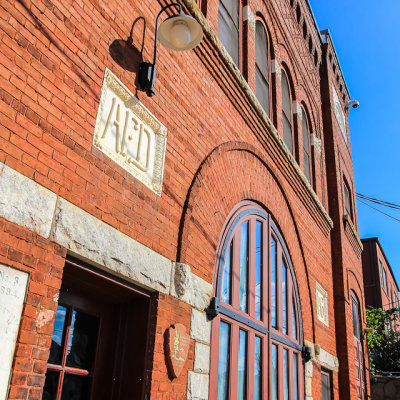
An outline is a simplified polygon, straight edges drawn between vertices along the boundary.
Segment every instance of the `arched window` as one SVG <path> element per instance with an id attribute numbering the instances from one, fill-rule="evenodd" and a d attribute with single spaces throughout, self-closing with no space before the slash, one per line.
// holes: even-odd
<path id="1" fill-rule="evenodd" d="M 256 65 L 255 66 L 256 90 L 256 95 L 262 106 L 266 112 L 269 117 L 270 115 L 270 84 L 269 55 L 268 40 L 266 32 L 264 27 L 261 21 L 257 19 L 256 24 L 256 31 L 255 54 Z"/>
<path id="2" fill-rule="evenodd" d="M 308 117 L 304 109 L 302 107 L 302 132 L 303 144 L 304 172 L 309 182 L 312 183 L 312 163 L 310 137 L 310 132 L 308 120 Z"/>
<path id="3" fill-rule="evenodd" d="M 231 393 L 235 393 L 238 400 L 248 399 L 255 400 L 268 399 L 279 400 L 297 400 L 303 398 L 303 386 L 301 354 L 302 330 L 297 286 L 290 258 L 281 235 L 270 215 L 253 203 L 247 202 L 232 216 L 226 229 L 218 251 L 218 275 L 216 283 L 216 291 L 212 310 L 216 316 L 213 321 L 212 330 L 212 349 L 210 381 L 211 393 L 217 393 L 217 400 L 228 400 Z"/>
<path id="4" fill-rule="evenodd" d="M 240 0 L 219 0 L 218 25 L 218 34 L 219 38 L 232 58 L 239 67 L 239 20 L 240 4 Z"/>
<path id="5" fill-rule="evenodd" d="M 291 99 L 289 82 L 286 74 L 284 70 L 282 70 L 281 75 L 282 100 L 283 134 L 284 141 L 287 146 L 293 155 L 293 127 L 292 120 L 293 122 L 292 111 L 292 101 Z"/>

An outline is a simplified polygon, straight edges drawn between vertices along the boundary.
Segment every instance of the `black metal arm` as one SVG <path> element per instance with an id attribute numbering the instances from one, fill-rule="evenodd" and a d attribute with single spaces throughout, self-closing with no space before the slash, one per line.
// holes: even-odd
<path id="1" fill-rule="evenodd" d="M 145 62 L 141 63 L 139 67 L 139 81 L 140 85 L 149 97 L 152 97 L 155 93 L 153 88 L 155 80 L 155 76 L 156 72 L 155 68 L 157 53 L 158 29 L 158 24 L 160 15 L 167 9 L 175 6 L 179 8 L 179 15 L 182 14 L 182 8 L 181 4 L 177 3 L 171 3 L 161 9 L 157 16 L 156 20 L 155 31 L 155 36 L 153 56 L 153 63 L 149 63 Z"/>

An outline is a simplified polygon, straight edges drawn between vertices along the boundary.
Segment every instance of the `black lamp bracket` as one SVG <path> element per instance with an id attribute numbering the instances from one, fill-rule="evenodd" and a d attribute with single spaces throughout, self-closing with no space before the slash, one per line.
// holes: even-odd
<path id="1" fill-rule="evenodd" d="M 178 7 L 179 11 L 178 15 L 182 15 L 182 8 L 181 4 L 177 3 L 171 3 L 161 9 L 156 18 L 155 33 L 154 47 L 153 56 L 153 63 L 146 62 L 142 62 L 139 67 L 138 77 L 139 83 L 141 87 L 146 93 L 151 98 L 155 93 L 153 87 L 155 82 L 156 72 L 155 66 L 156 62 L 157 52 L 158 30 L 158 24 L 160 15 L 166 10 L 172 7 Z"/>
<path id="2" fill-rule="evenodd" d="M 309 361 L 313 358 L 312 356 L 311 347 L 307 346 L 303 346 L 302 349 L 302 357 L 305 363 Z"/>

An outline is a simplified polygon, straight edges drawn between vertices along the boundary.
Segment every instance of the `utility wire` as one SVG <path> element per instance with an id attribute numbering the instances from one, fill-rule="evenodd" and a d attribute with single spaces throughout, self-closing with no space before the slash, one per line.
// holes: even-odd
<path id="1" fill-rule="evenodd" d="M 391 208 L 400 210 L 400 205 L 394 203 L 388 202 L 378 199 L 360 194 L 361 193 L 356 193 L 356 197 L 381 205 Z"/>
<path id="2" fill-rule="evenodd" d="M 365 202 L 359 198 L 358 199 L 359 201 L 369 207 L 389 217 L 395 220 L 400 222 L 400 219 L 394 217 L 389 214 L 386 213 L 376 208 Z"/>

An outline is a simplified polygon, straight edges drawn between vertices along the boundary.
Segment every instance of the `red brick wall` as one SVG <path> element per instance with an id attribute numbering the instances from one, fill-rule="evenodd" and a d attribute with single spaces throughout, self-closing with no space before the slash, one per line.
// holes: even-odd
<path id="1" fill-rule="evenodd" d="M 155 332 L 154 343 L 150 348 L 149 360 L 152 358 L 152 364 L 148 375 L 149 385 L 148 391 L 151 399 L 161 400 L 182 400 L 187 398 L 187 371 L 193 369 L 194 340 L 192 340 L 189 348 L 187 361 L 183 370 L 179 377 L 173 380 L 171 378 L 168 371 L 164 348 L 165 333 L 167 328 L 176 323 L 182 323 L 186 328 L 186 332 L 190 333 L 190 325 L 191 307 L 188 305 L 174 298 L 160 293 L 155 300 L 154 309 L 156 313 L 153 317 L 151 331 Z"/>
<path id="2" fill-rule="evenodd" d="M 0 218 L 0 262 L 7 265 L 29 273 L 29 278 L 26 299 L 22 314 L 20 328 L 15 350 L 13 369 L 9 399 L 41 399 L 41 389 L 44 382 L 44 377 L 50 346 L 54 320 L 58 299 L 58 293 L 61 285 L 62 269 L 64 264 L 65 250 L 58 245 L 26 229 Z"/>

